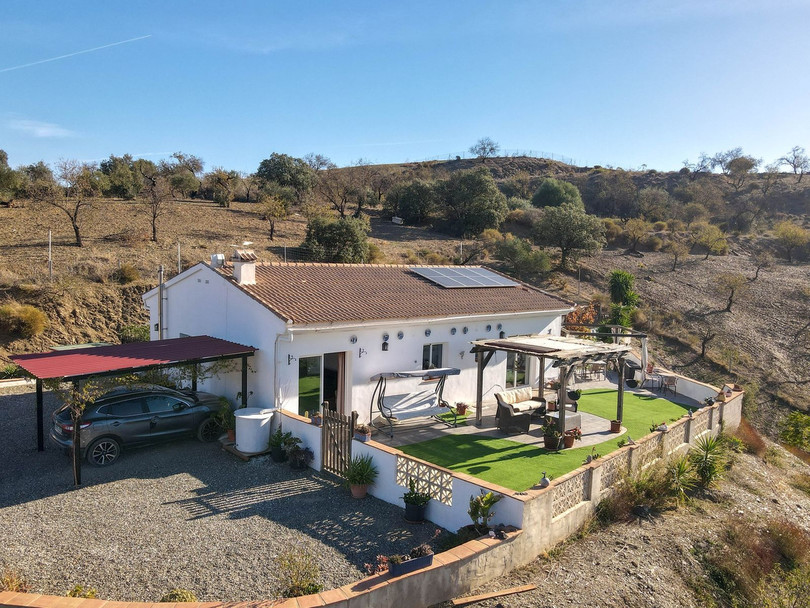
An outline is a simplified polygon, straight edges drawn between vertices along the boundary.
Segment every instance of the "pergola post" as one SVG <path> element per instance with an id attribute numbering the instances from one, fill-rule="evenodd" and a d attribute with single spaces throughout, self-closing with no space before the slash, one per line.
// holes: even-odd
<path id="1" fill-rule="evenodd" d="M 565 404 L 565 396 L 567 391 L 568 373 L 568 366 L 564 364 L 560 366 L 560 373 L 558 401 L 558 430 L 561 436 L 564 435 L 565 429 L 565 413 L 566 409 Z"/>
<path id="2" fill-rule="evenodd" d="M 44 418 L 43 395 L 43 383 L 41 379 L 37 378 L 36 381 L 36 405 L 37 427 L 37 448 L 39 452 L 44 451 Z"/>
<path id="3" fill-rule="evenodd" d="M 476 351 L 477 367 L 476 409 L 476 426 L 482 426 L 483 408 L 482 409 L 483 393 L 483 376 L 485 368 L 491 359 L 495 351 L 489 350 L 491 351 Z"/>
<path id="4" fill-rule="evenodd" d="M 541 356 L 538 358 L 540 367 L 539 372 L 539 381 L 538 396 L 541 400 L 544 398 L 545 376 L 545 357 Z"/>
<path id="5" fill-rule="evenodd" d="M 248 395 L 247 384 L 247 375 L 248 369 L 247 356 L 243 355 L 241 358 L 242 363 L 241 372 L 241 403 L 243 408 L 247 406 Z"/>
<path id="6" fill-rule="evenodd" d="M 618 360 L 618 376 L 617 409 L 616 419 L 620 422 L 623 420 L 623 409 L 624 387 L 625 363 L 625 357 L 621 356 Z"/>

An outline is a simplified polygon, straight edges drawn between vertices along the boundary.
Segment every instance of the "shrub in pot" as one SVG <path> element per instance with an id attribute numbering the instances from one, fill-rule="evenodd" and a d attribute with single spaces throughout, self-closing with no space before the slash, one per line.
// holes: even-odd
<path id="1" fill-rule="evenodd" d="M 365 442 L 371 439 L 372 430 L 370 426 L 364 424 L 360 424 L 355 427 L 354 432 L 354 438 L 360 441 Z"/>
<path id="2" fill-rule="evenodd" d="M 302 448 L 296 444 L 288 453 L 288 458 L 291 468 L 295 470 L 305 470 L 314 459 L 314 453 L 309 447 Z"/>
<path id="3" fill-rule="evenodd" d="M 544 446 L 547 450 L 551 450 L 555 451 L 559 450 L 563 442 L 563 438 L 558 429 L 556 423 L 553 419 L 548 421 L 542 426 L 544 442 Z"/>
<path id="4" fill-rule="evenodd" d="M 416 489 L 415 482 L 412 478 L 409 481 L 409 490 L 402 496 L 405 506 L 405 520 L 411 523 L 420 523 L 424 521 L 427 504 L 433 496 L 428 492 L 421 492 Z"/>
<path id="5" fill-rule="evenodd" d="M 227 432 L 229 441 L 231 442 L 235 441 L 235 417 L 233 409 L 231 405 L 225 397 L 220 397 L 219 400 L 220 406 L 214 417 L 217 421 L 222 429 Z"/>
<path id="6" fill-rule="evenodd" d="M 293 438 L 291 432 L 283 433 L 280 427 L 270 436 L 269 445 L 271 452 L 271 458 L 276 462 L 283 462 L 287 460 L 287 454 L 284 448 L 285 444 L 291 441 Z"/>
<path id="7" fill-rule="evenodd" d="M 373 463 L 373 458 L 369 455 L 353 457 L 345 469 L 344 476 L 354 498 L 365 498 L 368 486 L 374 483 L 378 474 L 378 469 Z"/>

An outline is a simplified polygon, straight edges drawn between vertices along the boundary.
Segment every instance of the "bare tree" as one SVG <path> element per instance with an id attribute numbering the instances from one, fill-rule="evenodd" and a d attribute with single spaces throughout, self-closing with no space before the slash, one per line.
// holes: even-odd
<path id="1" fill-rule="evenodd" d="M 270 233 L 269 238 L 273 242 L 276 226 L 276 222 L 287 217 L 289 210 L 288 203 L 280 196 L 262 191 L 259 195 L 258 205 L 258 209 L 263 219 L 269 222 L 270 228 Z"/>
<path id="2" fill-rule="evenodd" d="M 713 164 L 713 158 L 704 153 L 701 153 L 696 163 L 690 163 L 688 159 L 682 162 L 684 166 L 689 172 L 689 178 L 691 182 L 701 175 L 707 174 L 711 172 Z"/>
<path id="3" fill-rule="evenodd" d="M 95 165 L 74 160 L 60 160 L 57 164 L 57 177 L 61 192 L 48 188 L 39 193 L 42 201 L 63 211 L 68 217 L 74 232 L 76 244 L 79 248 L 83 246 L 80 224 L 80 217 L 83 211 L 91 207 L 95 196 L 101 191 Z"/>
<path id="4" fill-rule="evenodd" d="M 496 156 L 500 149 L 500 145 L 487 136 L 478 140 L 474 145 L 469 148 L 469 152 L 476 155 L 478 158 L 483 159 Z"/>
<path id="5" fill-rule="evenodd" d="M 143 186 L 139 195 L 145 206 L 150 218 L 152 233 L 151 241 L 158 242 L 157 227 L 158 219 L 164 214 L 171 199 L 171 187 L 167 177 L 161 173 L 152 162 L 138 160 L 135 165 L 142 179 Z"/>
<path id="6" fill-rule="evenodd" d="M 755 266 L 755 273 L 754 277 L 750 279 L 750 282 L 755 282 L 758 278 L 761 270 L 769 268 L 774 264 L 774 257 L 768 252 L 763 250 L 759 250 L 752 257 L 752 261 Z"/>
<path id="7" fill-rule="evenodd" d="M 779 159 L 779 163 L 788 165 L 793 171 L 796 176 L 796 183 L 800 183 L 804 174 L 810 170 L 810 159 L 807 155 L 804 148 L 799 146 L 794 146 L 790 152 L 785 156 Z"/>

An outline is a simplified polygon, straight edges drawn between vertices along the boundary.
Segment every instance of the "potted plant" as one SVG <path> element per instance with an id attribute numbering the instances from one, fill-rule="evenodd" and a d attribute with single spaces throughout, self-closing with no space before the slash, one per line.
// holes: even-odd
<path id="1" fill-rule="evenodd" d="M 310 423 L 316 426 L 322 426 L 322 423 L 323 419 L 321 414 L 319 410 L 313 412 L 310 416 Z"/>
<path id="2" fill-rule="evenodd" d="M 220 406 L 215 416 L 221 428 L 227 432 L 229 442 L 235 442 L 235 417 L 231 405 L 225 397 L 220 397 L 219 400 Z"/>
<path id="3" fill-rule="evenodd" d="M 574 389 L 576 390 L 571 390 L 567 391 L 567 395 L 569 399 L 576 402 L 577 401 L 581 398 L 581 390 L 579 389 Z"/>
<path id="4" fill-rule="evenodd" d="M 288 458 L 284 449 L 285 442 L 289 441 L 292 437 L 291 432 L 283 433 L 280 427 L 270 436 L 269 445 L 271 452 L 271 458 L 276 462 L 283 462 Z"/>
<path id="5" fill-rule="evenodd" d="M 389 572 L 392 576 L 399 576 L 432 565 L 434 554 L 432 548 L 426 542 L 410 550 L 410 554 L 406 556 L 400 555 L 392 555 L 388 557 L 389 568 Z"/>
<path id="6" fill-rule="evenodd" d="M 369 441 L 371 438 L 372 430 L 370 426 L 365 424 L 361 424 L 354 427 L 354 439 L 363 442 Z"/>
<path id="7" fill-rule="evenodd" d="M 353 457 L 347 466 L 345 471 L 344 476 L 354 498 L 364 498 L 367 493 L 368 486 L 374 483 L 378 474 L 378 469 L 373 463 L 373 458 L 369 455 Z"/>
<path id="8" fill-rule="evenodd" d="M 420 523 L 424 521 L 427 504 L 433 496 L 428 492 L 421 492 L 416 490 L 414 478 L 410 478 L 408 484 L 409 490 L 402 496 L 405 506 L 405 520 L 410 523 Z"/>
<path id="9" fill-rule="evenodd" d="M 621 431 L 621 424 L 622 424 L 621 420 L 611 420 L 610 423 L 610 432 L 613 433 L 620 433 Z"/>
<path id="10" fill-rule="evenodd" d="M 456 414 L 460 416 L 462 416 L 466 415 L 469 405 L 463 402 L 457 402 L 455 405 Z"/>
<path id="11" fill-rule="evenodd" d="M 302 448 L 296 444 L 288 453 L 288 457 L 291 468 L 295 470 L 305 470 L 314 459 L 314 453 L 310 448 L 306 447 Z"/>
<path id="12" fill-rule="evenodd" d="M 557 428 L 555 421 L 551 420 L 548 421 L 542 426 L 544 442 L 544 447 L 548 450 L 556 451 L 559 450 L 563 440 L 562 436 Z"/>
<path id="13" fill-rule="evenodd" d="M 555 400 L 551 400 L 547 402 L 547 411 L 557 411 L 557 401 Z"/>
<path id="14" fill-rule="evenodd" d="M 575 427 L 564 432 L 564 447 L 569 448 L 573 447 L 575 440 L 581 440 L 582 434 L 580 427 Z"/>

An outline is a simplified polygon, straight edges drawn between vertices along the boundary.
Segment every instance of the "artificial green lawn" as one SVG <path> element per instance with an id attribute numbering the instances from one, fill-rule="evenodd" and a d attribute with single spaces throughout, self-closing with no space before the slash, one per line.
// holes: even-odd
<path id="1" fill-rule="evenodd" d="M 567 449 L 555 452 L 505 439 L 468 435 L 447 435 L 440 438 L 401 447 L 403 452 L 454 471 L 462 472 L 517 491 L 523 491 L 536 484 L 545 470 L 549 478 L 559 477 L 579 467 L 594 446 Z M 648 434 L 651 425 L 676 420 L 689 411 L 687 407 L 659 398 L 643 396 L 625 391 L 623 424 L 631 437 L 638 438 Z M 579 410 L 610 420 L 616 417 L 616 389 L 591 389 L 583 391 L 579 404 Z M 616 434 L 596 446 L 596 451 L 604 455 L 616 449 Z"/>

